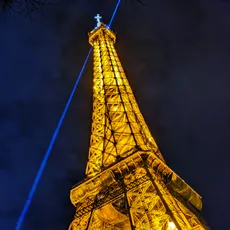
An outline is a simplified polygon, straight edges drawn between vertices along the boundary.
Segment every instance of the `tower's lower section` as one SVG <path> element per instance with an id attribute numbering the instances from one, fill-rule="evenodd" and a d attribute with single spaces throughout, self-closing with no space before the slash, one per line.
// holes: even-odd
<path id="1" fill-rule="evenodd" d="M 204 230 L 209 229 L 200 217 L 197 209 L 201 209 L 201 200 L 198 194 L 193 190 L 165 164 L 157 158 L 154 153 L 139 151 L 124 159 L 92 178 L 86 180 L 71 190 L 71 200 L 76 208 L 76 213 L 73 221 L 68 229 L 75 230 L 142 230 Z"/>

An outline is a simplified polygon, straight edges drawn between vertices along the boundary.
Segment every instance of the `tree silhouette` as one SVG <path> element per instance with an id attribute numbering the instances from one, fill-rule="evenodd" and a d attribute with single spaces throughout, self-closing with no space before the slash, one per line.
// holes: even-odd
<path id="1" fill-rule="evenodd" d="M 20 13 L 18 14 L 24 13 L 28 16 L 31 17 L 31 13 L 34 11 L 41 13 L 43 12 L 43 9 L 45 5 L 50 5 L 52 4 L 47 1 L 49 0 L 0 0 L 0 11 L 3 11 L 1 12 L 6 14 L 15 13 Z"/>
<path id="2" fill-rule="evenodd" d="M 28 16 L 31 17 L 31 14 L 35 11 L 40 12 L 38 13 L 43 13 L 44 6 L 47 5 L 56 5 L 49 0 L 0 0 L 0 11 L 2 11 L 4 13 L 8 14 L 12 12 L 17 13 L 24 13 Z M 137 2 L 144 6 L 145 5 L 143 1 L 141 0 L 125 0 L 126 3 L 128 1 Z"/>
<path id="3" fill-rule="evenodd" d="M 25 13 L 29 16 L 31 16 L 31 14 L 33 11 L 37 11 L 41 13 L 43 12 L 43 9 L 45 5 L 55 5 L 50 2 L 52 1 L 46 0 L 0 0 L 0 10 L 2 10 L 4 12 L 8 12 L 8 13 L 12 12 L 19 13 Z M 126 2 L 130 1 L 135 2 L 135 1 L 139 3 L 144 6 L 145 5 L 143 1 L 141 0 L 125 0 Z"/>

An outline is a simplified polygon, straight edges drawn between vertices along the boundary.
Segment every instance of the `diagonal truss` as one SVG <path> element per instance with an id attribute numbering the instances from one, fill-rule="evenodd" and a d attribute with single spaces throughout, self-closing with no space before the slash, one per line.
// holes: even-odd
<path id="1" fill-rule="evenodd" d="M 163 160 L 163 158 L 159 151 L 157 146 L 149 130 L 139 109 L 123 69 L 115 49 L 114 47 L 115 35 L 105 27 L 101 26 L 96 31 L 92 31 L 89 35 L 90 41 L 94 48 L 94 60 L 93 97 L 93 104 L 92 127 L 88 160 L 86 172 L 87 177 L 91 177 L 100 172 L 106 167 L 114 163 L 122 158 L 126 157 L 138 150 L 151 150 L 157 153 L 158 157 Z"/>
<path id="2" fill-rule="evenodd" d="M 116 52 L 114 45 L 116 38 L 113 32 L 103 24 L 99 22 L 99 26 L 89 34 L 89 41 L 94 50 L 93 108 L 91 138 L 85 180 L 72 188 L 70 195 L 71 201 L 76 208 L 76 214 L 68 230 L 191 230 L 209 230 L 208 226 L 200 216 L 202 205 L 201 197 L 172 170 L 167 166 L 149 130 L 139 109 Z"/>

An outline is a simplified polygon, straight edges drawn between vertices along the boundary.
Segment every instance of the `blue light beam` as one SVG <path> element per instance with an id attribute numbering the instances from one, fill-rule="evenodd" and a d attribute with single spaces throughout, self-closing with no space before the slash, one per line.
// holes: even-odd
<path id="1" fill-rule="evenodd" d="M 79 74 L 76 82 L 71 93 L 64 110 L 60 119 L 58 125 L 55 130 L 48 148 L 46 153 L 43 159 L 41 164 L 34 181 L 28 196 L 27 200 L 19 217 L 17 222 L 15 230 L 20 230 L 24 221 L 26 215 L 30 206 L 31 202 L 36 191 L 37 186 L 41 178 L 42 174 L 44 170 L 49 157 L 53 146 L 62 124 L 66 114 L 75 92 L 82 75 L 89 58 L 90 55 L 92 51 L 92 47 L 91 47 L 86 58 L 81 70 Z"/>
<path id="2" fill-rule="evenodd" d="M 92 51 L 92 47 L 91 47 L 86 58 L 81 70 L 79 74 L 76 82 L 71 93 L 64 110 L 60 119 L 58 125 L 55 130 L 48 148 L 40 166 L 32 186 L 22 211 L 18 219 L 15 230 L 20 230 L 24 221 L 26 215 L 28 211 L 34 195 L 36 191 L 37 186 L 40 181 L 42 174 L 44 170 L 49 157 L 59 131 L 64 120 L 66 114 L 70 105 L 75 92 L 82 75 L 89 58 L 90 55 Z M 118 1 L 115 8 L 109 23 L 108 27 L 110 28 L 116 14 L 121 1 L 122 0 L 118 0 Z"/>
<path id="3" fill-rule="evenodd" d="M 117 12 L 119 6 L 121 2 L 121 0 L 118 0 L 118 1 L 115 8 L 109 23 L 108 28 L 110 29 L 112 23 Z"/>

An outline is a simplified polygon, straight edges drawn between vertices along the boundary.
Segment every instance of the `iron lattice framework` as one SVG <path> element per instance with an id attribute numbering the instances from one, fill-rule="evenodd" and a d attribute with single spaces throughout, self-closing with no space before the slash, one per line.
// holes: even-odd
<path id="1" fill-rule="evenodd" d="M 93 105 L 92 127 L 89 152 L 85 180 L 71 189 L 70 198 L 77 210 L 69 229 L 74 230 L 163 230 L 205 230 L 209 228 L 198 214 L 202 207 L 201 197 L 174 172 L 167 166 L 149 130 L 139 109 L 115 49 L 114 45 L 116 38 L 113 32 L 102 23 L 89 34 L 89 42 L 93 47 L 94 52 Z"/>

